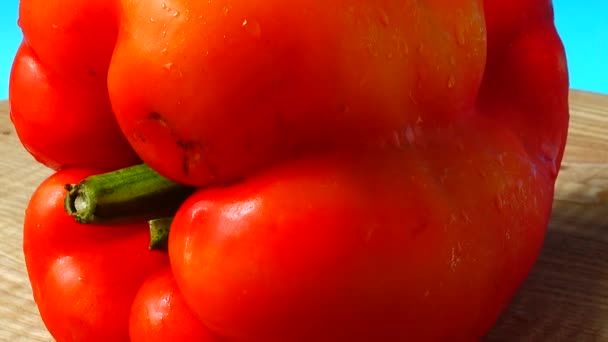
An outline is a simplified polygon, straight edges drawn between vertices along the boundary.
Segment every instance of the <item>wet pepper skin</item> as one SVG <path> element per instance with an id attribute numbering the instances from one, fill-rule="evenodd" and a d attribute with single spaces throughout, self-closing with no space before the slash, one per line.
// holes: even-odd
<path id="1" fill-rule="evenodd" d="M 104 145 L 127 163 L 133 149 L 139 158 L 170 179 L 202 188 L 183 204 L 173 222 L 169 244 L 170 262 L 175 281 L 189 309 L 212 333 L 227 341 L 474 341 L 485 335 L 533 266 L 542 245 L 568 130 L 568 77 L 564 49 L 554 27 L 552 5 L 549 0 L 429 0 L 425 1 L 361 0 L 314 1 L 74 0 L 55 1 L 21 0 L 21 22 L 26 39 L 16 59 L 11 84 L 12 117 L 26 147 L 40 141 L 31 132 L 43 114 L 34 109 L 48 107 L 57 113 L 53 125 L 65 124 L 57 105 L 68 102 L 90 110 L 84 120 L 91 122 L 118 122 L 103 129 L 103 137 L 124 135 L 129 144 Z M 52 165 L 66 165 L 61 159 L 31 147 L 32 153 Z M 63 89 L 64 84 L 80 84 L 81 97 Z M 82 119 L 76 110 L 64 113 Z"/>

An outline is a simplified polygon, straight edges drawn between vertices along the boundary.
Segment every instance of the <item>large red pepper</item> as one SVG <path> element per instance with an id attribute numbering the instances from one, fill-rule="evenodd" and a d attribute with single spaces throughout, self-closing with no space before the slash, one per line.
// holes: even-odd
<path id="1" fill-rule="evenodd" d="M 475 340 L 486 333 L 530 270 L 540 250 L 551 209 L 554 183 L 562 160 L 568 125 L 568 77 L 564 49 L 554 26 L 550 0 L 311 1 L 221 1 L 165 0 L 63 1 L 21 0 L 21 23 L 26 39 L 17 56 L 11 83 L 11 114 L 24 145 L 49 166 L 90 166 L 114 168 L 141 160 L 170 180 L 200 188 L 176 211 L 167 250 L 177 287 L 190 310 L 212 333 L 228 341 L 328 341 Z M 99 161 L 56 146 L 73 146 L 83 138 L 55 137 L 30 134 L 44 117 L 56 127 L 66 123 L 57 113 L 73 100 L 77 105 L 67 113 L 79 120 L 79 132 L 94 132 L 94 122 L 105 122 L 99 138 L 93 135 L 87 141 L 108 139 L 116 145 L 99 150 Z M 78 99 L 72 98 L 73 88 L 82 93 Z"/>

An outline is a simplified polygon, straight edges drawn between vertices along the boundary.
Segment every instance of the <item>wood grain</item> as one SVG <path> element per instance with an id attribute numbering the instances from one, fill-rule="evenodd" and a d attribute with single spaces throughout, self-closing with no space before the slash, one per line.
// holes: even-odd
<path id="1" fill-rule="evenodd" d="M 553 214 L 543 251 L 534 269 L 489 336 L 486 341 L 557 341 L 608 341 L 608 97 L 584 92 L 571 91 L 571 127 L 563 165 L 557 184 Z M 24 209 L 33 190 L 51 172 L 34 161 L 19 143 L 8 117 L 8 105 L 0 102 L 0 224 L 0 320 L 0 341 L 51 341 L 41 322 L 32 298 L 23 261 L 21 233 Z"/>
<path id="2" fill-rule="evenodd" d="M 32 298 L 31 291 L 26 275 L 22 252 L 22 229 L 24 210 L 30 195 L 39 183 L 52 172 L 35 162 L 19 143 L 8 117 L 8 105 L 3 101 L 0 106 L 0 280 L 0 341 L 52 341 L 42 324 Z"/>

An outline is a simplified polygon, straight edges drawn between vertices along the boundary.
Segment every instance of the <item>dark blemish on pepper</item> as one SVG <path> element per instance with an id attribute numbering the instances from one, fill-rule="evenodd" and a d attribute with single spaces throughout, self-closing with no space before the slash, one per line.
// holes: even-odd
<path id="1" fill-rule="evenodd" d="M 182 168 L 184 175 L 189 175 L 193 169 L 197 167 L 203 162 L 204 166 L 209 174 L 209 179 L 215 179 L 217 174 L 217 170 L 215 166 L 206 157 L 205 153 L 208 149 L 208 147 L 199 142 L 195 141 L 187 141 L 179 139 L 176 143 L 178 147 L 182 149 L 184 154 L 182 162 Z"/>
<path id="2" fill-rule="evenodd" d="M 191 141 L 185 141 L 180 139 L 176 142 L 177 146 L 183 150 L 184 156 L 182 162 L 182 168 L 184 175 L 190 175 L 191 171 L 200 160 L 201 157 L 200 154 L 201 147 L 199 143 Z"/>
<path id="3" fill-rule="evenodd" d="M 157 122 L 160 125 L 164 127 L 170 128 L 171 135 L 175 136 L 175 131 L 171 128 L 166 120 L 160 113 L 156 112 L 150 112 L 148 116 L 149 120 Z"/>
<path id="4" fill-rule="evenodd" d="M 160 120 L 164 121 L 160 113 L 156 112 L 150 112 L 148 116 L 149 119 L 152 120 Z"/>
<path id="5" fill-rule="evenodd" d="M 147 116 L 147 121 L 152 121 L 156 124 L 161 126 L 166 129 L 175 142 L 176 146 L 183 151 L 182 166 L 182 173 L 187 176 L 191 174 L 193 169 L 199 166 L 200 163 L 205 163 L 208 171 L 213 179 L 215 176 L 215 168 L 207 162 L 209 161 L 204 158 L 204 152 L 208 148 L 198 141 L 187 140 L 180 138 L 176 132 L 161 114 L 155 111 L 151 111 Z M 141 137 L 140 141 L 144 141 L 144 137 Z"/>

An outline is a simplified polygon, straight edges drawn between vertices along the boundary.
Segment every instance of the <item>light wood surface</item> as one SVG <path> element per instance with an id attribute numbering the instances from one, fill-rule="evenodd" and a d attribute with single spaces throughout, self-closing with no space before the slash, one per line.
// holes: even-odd
<path id="1" fill-rule="evenodd" d="M 43 326 L 32 298 L 31 289 L 28 282 L 22 252 L 22 229 L 24 210 L 30 196 L 38 184 L 52 172 L 37 163 L 23 148 L 19 142 L 10 121 L 6 102 L 0 102 L 0 109 L 0 341 L 53 341 Z"/>
<path id="2" fill-rule="evenodd" d="M 542 254 L 532 272 L 487 339 L 489 341 L 566 341 L 571 342 L 608 341 L 608 96 L 571 91 L 571 126 L 563 167 L 558 180 L 554 210 Z M 21 146 L 10 123 L 7 103 L 3 102 L 0 107 L 0 341 L 51 341 L 50 337 L 43 327 L 32 299 L 23 261 L 21 233 L 24 209 L 33 190 L 51 172 L 34 161 Z"/>

